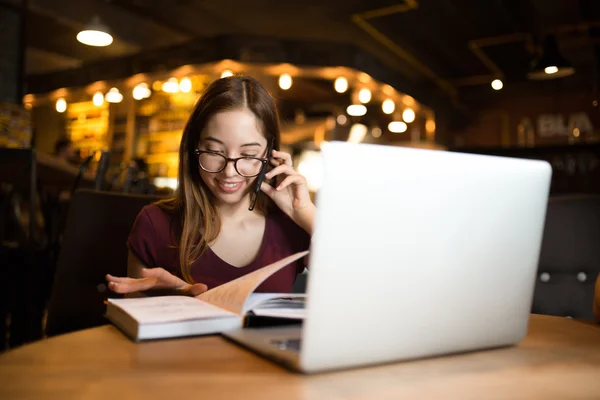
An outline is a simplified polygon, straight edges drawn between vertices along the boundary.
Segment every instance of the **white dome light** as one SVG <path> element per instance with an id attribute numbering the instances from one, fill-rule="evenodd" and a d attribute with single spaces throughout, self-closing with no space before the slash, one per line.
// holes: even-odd
<path id="1" fill-rule="evenodd" d="M 406 108 L 403 112 L 402 114 L 402 118 L 406 123 L 410 123 L 414 121 L 416 116 L 414 110 L 410 108 Z"/>
<path id="2" fill-rule="evenodd" d="M 406 123 L 402 121 L 392 121 L 394 122 L 390 122 L 388 126 L 388 130 L 393 133 L 401 133 L 406 132 L 407 128 L 408 128 Z"/>
<path id="3" fill-rule="evenodd" d="M 286 90 L 290 89 L 292 85 L 292 77 L 288 74 L 282 74 L 279 78 L 279 85 L 281 89 Z"/>
<path id="4" fill-rule="evenodd" d="M 366 106 L 362 105 L 351 105 L 347 107 L 347 113 L 351 116 L 362 116 L 366 114 L 367 110 Z"/>
<path id="5" fill-rule="evenodd" d="M 337 77 L 334 83 L 334 87 L 337 93 L 343 93 L 347 91 L 348 87 L 348 82 L 346 78 L 344 77 Z"/>
<path id="6" fill-rule="evenodd" d="M 386 99 L 382 104 L 382 110 L 385 114 L 389 114 L 393 113 L 395 109 L 395 105 L 394 101 L 390 99 Z"/>
<path id="7" fill-rule="evenodd" d="M 119 103 L 123 100 L 123 96 L 119 91 L 117 88 L 113 87 L 109 91 L 105 96 L 105 100 L 110 103 Z"/>
<path id="8" fill-rule="evenodd" d="M 362 103 L 368 103 L 371 99 L 372 95 L 370 90 L 366 88 L 364 88 L 360 90 L 359 95 L 359 101 Z"/>

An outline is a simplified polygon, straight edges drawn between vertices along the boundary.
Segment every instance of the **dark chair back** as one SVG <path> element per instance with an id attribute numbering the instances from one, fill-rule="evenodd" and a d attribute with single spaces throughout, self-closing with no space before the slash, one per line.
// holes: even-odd
<path id="1" fill-rule="evenodd" d="M 558 197 L 550 199 L 548 206 L 532 312 L 536 313 L 593 320 L 592 308 L 594 295 L 594 284 L 600 270 L 600 196 L 595 195 Z"/>
<path id="2" fill-rule="evenodd" d="M 104 316 L 105 309 L 104 300 L 108 297 L 120 297 L 113 293 L 109 293 L 106 284 L 105 275 L 127 276 L 127 239 L 136 217 L 143 207 L 159 199 L 158 197 L 86 190 L 75 191 L 70 204 L 62 247 L 59 258 L 48 308 L 46 334 L 50 336 L 101 325 L 108 323 Z"/>

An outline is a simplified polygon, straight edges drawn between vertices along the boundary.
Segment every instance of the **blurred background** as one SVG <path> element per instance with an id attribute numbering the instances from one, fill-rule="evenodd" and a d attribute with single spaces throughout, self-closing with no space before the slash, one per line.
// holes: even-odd
<path id="1" fill-rule="evenodd" d="M 293 153 L 296 168 L 307 177 L 312 193 L 319 193 L 320 147 L 323 141 L 339 140 L 549 160 L 553 168 L 552 195 L 600 194 L 600 2 L 596 0 L 282 0 L 77 0 L 0 0 L 0 175 L 2 203 L 2 263 L 7 273 L 2 310 L 7 317 L 1 334 L 9 336 L 7 326 L 13 325 L 13 344 L 40 337 L 38 325 L 51 289 L 63 239 L 68 211 L 76 189 L 156 197 L 167 196 L 177 187 L 177 152 L 183 128 L 196 100 L 212 80 L 235 73 L 255 76 L 275 97 L 281 116 L 283 149 Z M 20 313 L 19 295 L 33 290 L 40 301 Z"/>

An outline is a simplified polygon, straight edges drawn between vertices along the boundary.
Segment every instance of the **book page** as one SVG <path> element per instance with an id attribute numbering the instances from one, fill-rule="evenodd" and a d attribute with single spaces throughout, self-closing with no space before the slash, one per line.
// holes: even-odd
<path id="1" fill-rule="evenodd" d="M 207 319 L 223 317 L 238 317 L 238 315 L 192 297 L 186 296 L 159 296 L 157 297 L 152 297 L 121 299 L 107 299 L 110 303 L 124 311 L 141 324 L 166 323 L 190 320 Z"/>
<path id="2" fill-rule="evenodd" d="M 213 305 L 235 313 L 241 316 L 244 311 L 244 304 L 252 292 L 264 281 L 278 271 L 283 268 L 307 255 L 310 251 L 305 251 L 294 254 L 274 263 L 210 290 L 196 297 L 197 298 Z"/>

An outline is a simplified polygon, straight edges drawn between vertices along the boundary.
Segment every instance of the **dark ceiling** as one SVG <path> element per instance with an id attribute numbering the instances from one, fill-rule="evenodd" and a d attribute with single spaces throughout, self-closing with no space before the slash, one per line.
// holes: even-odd
<path id="1" fill-rule="evenodd" d="M 201 40 L 222 35 L 255 36 L 329 43 L 334 48 L 336 43 L 353 45 L 372 56 L 393 73 L 403 79 L 415 92 L 410 94 L 418 98 L 433 94 L 455 105 L 460 104 L 463 93 L 470 99 L 490 94 L 489 82 L 494 75 L 502 77 L 506 84 L 524 81 L 537 40 L 548 34 L 556 34 L 562 54 L 575 65 L 577 72 L 568 83 L 575 85 L 594 85 L 597 75 L 600 40 L 600 0 L 283 0 L 28 0 L 27 27 L 27 73 L 30 77 L 83 66 L 103 60 L 159 51 L 167 47 L 193 45 Z M 92 48 L 76 42 L 75 35 L 95 16 L 99 16 L 112 32 L 116 42 L 106 48 Z M 491 45 L 477 40 L 493 37 L 497 42 Z M 382 15 L 369 15 L 369 10 L 383 9 Z"/>

